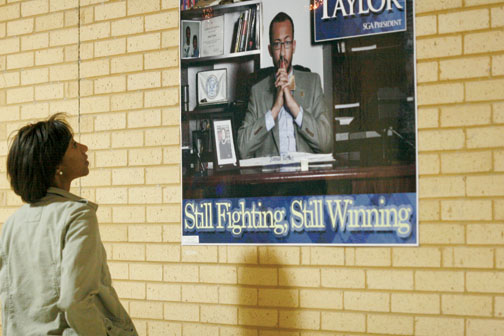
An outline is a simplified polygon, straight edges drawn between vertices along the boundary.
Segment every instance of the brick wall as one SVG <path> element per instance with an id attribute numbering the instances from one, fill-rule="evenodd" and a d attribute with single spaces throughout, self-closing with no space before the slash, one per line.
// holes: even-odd
<path id="1" fill-rule="evenodd" d="M 100 203 L 98 215 L 116 289 L 142 335 L 297 336 L 358 335 L 440 335 L 495 336 L 504 334 L 504 6 L 500 0 L 416 0 L 419 146 L 420 248 L 397 248 L 208 246 L 180 247 L 180 210 L 181 186 L 179 145 L 178 64 L 178 0 L 38 0 L 28 1 L 0 0 L 0 172 L 4 177 L 8 135 L 26 123 L 62 110 L 68 113 L 80 140 L 90 147 L 91 175 L 75 183 L 72 191 Z M 21 204 L 3 176 L 0 180 L 0 224 Z"/>

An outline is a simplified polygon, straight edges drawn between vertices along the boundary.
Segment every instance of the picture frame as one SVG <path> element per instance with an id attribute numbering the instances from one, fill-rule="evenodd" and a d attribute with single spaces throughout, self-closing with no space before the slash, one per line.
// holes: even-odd
<path id="1" fill-rule="evenodd" d="M 197 58 L 201 57 L 201 21 L 191 20 L 181 20 L 181 28 L 180 47 L 181 49 L 180 54 L 182 59 Z"/>
<path id="2" fill-rule="evenodd" d="M 205 105 L 227 103 L 227 69 L 216 69 L 212 70 L 201 71 L 197 73 L 197 99 L 198 97 L 197 105 Z"/>
<path id="3" fill-rule="evenodd" d="M 224 166 L 228 165 L 237 166 L 237 160 L 233 136 L 232 124 L 230 119 L 226 119 L 224 120 L 214 120 L 213 122 L 214 142 L 216 157 L 217 166 Z"/>

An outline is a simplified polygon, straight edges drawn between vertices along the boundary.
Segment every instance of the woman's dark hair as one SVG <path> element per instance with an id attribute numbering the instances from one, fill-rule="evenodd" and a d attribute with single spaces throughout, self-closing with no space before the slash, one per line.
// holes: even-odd
<path id="1" fill-rule="evenodd" d="M 15 193 L 21 197 L 24 202 L 31 203 L 35 203 L 46 195 L 48 188 L 53 184 L 57 167 L 61 162 L 69 144 L 74 135 L 71 127 L 65 119 L 65 114 L 58 113 L 51 116 L 48 120 L 26 125 L 17 132 L 10 147 L 7 159 L 7 175 L 10 181 L 11 186 Z"/>

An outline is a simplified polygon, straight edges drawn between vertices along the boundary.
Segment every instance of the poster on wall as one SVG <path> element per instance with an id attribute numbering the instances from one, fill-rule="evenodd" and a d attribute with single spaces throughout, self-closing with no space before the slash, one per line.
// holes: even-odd
<path id="1" fill-rule="evenodd" d="M 355 1 L 342 0 L 272 1 L 250 0 L 241 2 L 213 1 L 212 6 L 185 8 L 181 5 L 180 21 L 203 25 L 217 16 L 223 25 L 220 41 L 224 44 L 222 54 L 195 58 L 181 58 L 181 109 L 182 205 L 181 244 L 244 244 L 374 246 L 418 246 L 418 198 L 414 8 L 414 0 L 377 0 Z M 198 74 L 216 70 L 226 69 L 226 102 L 203 104 L 198 101 Z M 227 152 L 235 154 L 229 163 L 223 159 Z M 193 36 L 184 36 L 188 42 Z"/>

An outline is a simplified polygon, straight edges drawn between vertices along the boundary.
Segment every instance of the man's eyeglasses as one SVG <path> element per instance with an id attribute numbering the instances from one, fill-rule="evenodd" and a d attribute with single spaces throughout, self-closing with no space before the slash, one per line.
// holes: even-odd
<path id="1" fill-rule="evenodd" d="M 285 48 L 286 49 L 290 49 L 292 45 L 293 41 L 286 41 L 282 42 L 276 41 L 272 43 L 272 45 L 274 50 L 280 50 L 282 46 L 283 44 Z"/>

